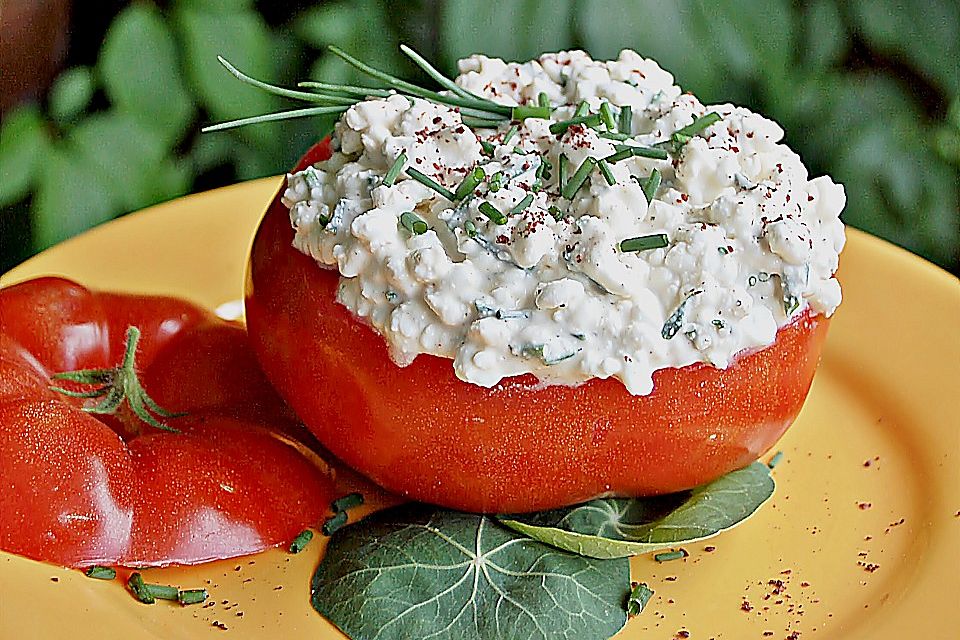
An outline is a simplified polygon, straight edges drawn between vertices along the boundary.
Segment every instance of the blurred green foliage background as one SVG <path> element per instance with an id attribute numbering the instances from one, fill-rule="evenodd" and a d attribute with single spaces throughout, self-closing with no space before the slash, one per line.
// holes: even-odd
<path id="1" fill-rule="evenodd" d="M 626 46 L 656 59 L 703 102 L 739 102 L 782 123 L 788 144 L 800 152 L 814 174 L 829 173 L 847 188 L 846 221 L 901 245 L 955 272 L 960 270 L 960 6 L 955 0 L 829 0 L 748 2 L 729 0 L 458 0 L 406 2 L 351 0 L 291 3 L 247 0 L 122 1 L 104 2 L 95 15 L 75 2 L 67 64 L 39 102 L 24 102 L 3 115 L 0 138 L 0 272 L 33 253 L 115 216 L 194 191 L 285 171 L 332 122 L 316 119 L 258 125 L 224 133 L 198 134 L 204 124 L 296 106 L 236 82 L 215 61 L 220 53 L 253 76 L 290 84 L 299 80 L 360 81 L 355 72 L 323 49 L 334 43 L 373 65 L 427 83 L 396 49 L 401 41 L 409 43 L 451 75 L 458 57 L 477 51 L 510 59 L 527 59 L 543 51 L 582 47 L 597 57 L 615 57 Z"/>

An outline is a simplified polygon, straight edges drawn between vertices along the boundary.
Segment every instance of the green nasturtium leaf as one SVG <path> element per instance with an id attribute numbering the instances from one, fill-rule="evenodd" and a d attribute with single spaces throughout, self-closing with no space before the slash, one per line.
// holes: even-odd
<path id="1" fill-rule="evenodd" d="M 611 638 L 626 622 L 626 604 L 630 589 L 628 559 L 599 560 L 566 553 L 500 526 L 493 517 L 449 511 L 416 503 L 384 511 L 336 532 L 312 581 L 312 606 L 354 640 L 382 640 L 416 638 L 468 640 L 498 640 L 502 638 L 591 640 Z"/>
<path id="2" fill-rule="evenodd" d="M 710 483 L 686 492 L 641 499 L 612 498 L 600 499 L 572 507 L 530 514 L 498 517 L 503 524 L 542 542 L 579 554 L 596 558 L 618 558 L 643 554 L 707 538 L 736 525 L 752 515 L 774 493 L 774 481 L 767 466 L 757 461 L 746 468 L 732 472 Z"/>

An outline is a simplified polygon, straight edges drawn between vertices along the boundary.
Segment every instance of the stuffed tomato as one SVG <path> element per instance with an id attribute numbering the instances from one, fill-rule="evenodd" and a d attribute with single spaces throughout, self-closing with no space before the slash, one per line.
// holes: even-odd
<path id="1" fill-rule="evenodd" d="M 771 447 L 795 419 L 811 385 L 828 324 L 841 295 L 834 274 L 843 241 L 843 190 L 826 178 L 809 179 L 799 157 L 778 141 L 782 132 L 775 123 L 731 104 L 706 107 L 680 90 L 657 64 L 625 51 L 617 61 L 597 62 L 572 51 L 510 65 L 479 56 L 462 61 L 458 83 L 467 93 L 507 105 L 541 105 L 502 123 L 476 122 L 452 106 L 394 95 L 362 101 L 345 112 L 332 139 L 310 149 L 271 204 L 253 243 L 246 301 L 248 329 L 267 376 L 312 432 L 336 455 L 383 486 L 405 497 L 468 511 L 521 512 L 572 504 L 606 494 L 637 496 L 672 492 L 702 484 L 751 462 Z"/>

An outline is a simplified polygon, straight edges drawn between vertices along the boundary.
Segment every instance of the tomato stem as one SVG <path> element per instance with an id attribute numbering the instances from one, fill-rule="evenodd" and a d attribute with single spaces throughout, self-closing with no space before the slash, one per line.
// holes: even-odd
<path id="1" fill-rule="evenodd" d="M 82 385 L 100 385 L 93 389 L 84 391 L 78 391 L 51 385 L 51 390 L 69 397 L 82 398 L 103 398 L 97 405 L 83 407 L 84 411 L 96 414 L 114 414 L 125 400 L 134 414 L 144 422 L 155 428 L 172 432 L 179 432 L 157 419 L 153 414 L 166 418 L 180 417 L 186 414 L 167 411 L 151 398 L 139 381 L 136 369 L 136 352 L 141 333 L 137 327 L 131 326 L 127 329 L 124 355 L 121 364 L 115 368 L 86 369 L 57 373 L 52 376 L 52 380 L 63 380 Z"/>

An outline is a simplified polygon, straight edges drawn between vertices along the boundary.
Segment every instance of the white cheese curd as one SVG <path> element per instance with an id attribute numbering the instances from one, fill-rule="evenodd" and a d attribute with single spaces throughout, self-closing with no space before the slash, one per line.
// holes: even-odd
<path id="1" fill-rule="evenodd" d="M 549 119 L 532 118 L 491 128 L 468 128 L 455 108 L 397 95 L 363 101 L 350 108 L 336 125 L 331 158 L 290 176 L 282 201 L 289 207 L 296 248 L 341 275 L 337 300 L 381 334 L 401 367 L 423 353 L 449 358 L 459 379 L 490 388 L 509 376 L 532 373 L 546 383 L 575 384 L 594 378 L 616 377 L 635 396 L 651 392 L 655 370 L 704 362 L 726 368 L 739 352 L 771 345 L 778 330 L 807 309 L 830 316 L 841 301 L 835 274 L 845 232 L 839 217 L 845 203 L 844 189 L 826 177 L 810 179 L 798 155 L 779 142 L 784 134 L 776 122 L 730 104 L 706 106 L 674 84 L 673 77 L 654 62 L 627 50 L 615 61 L 595 61 L 581 51 L 547 54 L 526 63 L 509 63 L 477 55 L 461 61 L 457 85 L 503 105 L 535 104 L 543 92 L 554 108 Z M 596 113 L 605 101 L 617 119 L 625 106 L 631 109 L 629 136 L 608 132 L 602 123 L 575 124 L 555 135 L 549 125 L 572 118 L 582 100 Z M 606 163 L 607 176 L 597 167 L 568 199 L 561 193 L 582 163 L 612 156 L 626 146 L 671 148 L 667 160 L 636 155 Z M 480 167 L 486 176 L 469 196 L 448 199 L 469 173 Z M 659 234 L 667 236 L 666 246 L 631 251 L 620 242 Z M 688 138 L 677 139 L 673 134 L 711 112 L 721 118 Z M 656 169 L 662 180 L 649 203 L 643 188 Z M 440 184 L 441 192 L 411 177 L 412 168 Z M 402 154 L 407 158 L 395 180 L 384 180 Z"/>

